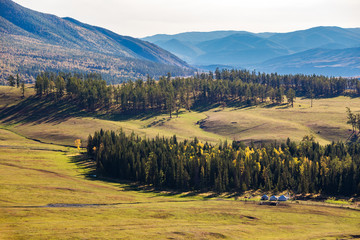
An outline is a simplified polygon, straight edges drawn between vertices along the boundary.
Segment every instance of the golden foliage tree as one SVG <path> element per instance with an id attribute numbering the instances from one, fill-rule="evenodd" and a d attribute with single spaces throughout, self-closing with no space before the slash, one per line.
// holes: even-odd
<path id="1" fill-rule="evenodd" d="M 76 139 L 74 142 L 75 145 L 80 152 L 81 143 L 81 139 Z"/>

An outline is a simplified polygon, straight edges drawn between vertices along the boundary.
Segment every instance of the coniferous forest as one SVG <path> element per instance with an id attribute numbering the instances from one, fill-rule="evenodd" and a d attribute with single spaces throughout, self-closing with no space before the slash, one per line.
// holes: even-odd
<path id="1" fill-rule="evenodd" d="M 121 131 L 117 134 L 112 131 L 101 131 L 88 138 L 87 152 L 97 163 L 97 175 L 134 181 L 152 185 L 159 188 L 168 188 L 182 190 L 214 190 L 218 192 L 254 190 L 261 189 L 267 191 L 278 191 L 289 190 L 299 193 L 354 194 L 360 192 L 360 143 L 354 143 L 347 145 L 343 143 L 334 143 L 324 146 L 318 145 L 311 136 L 307 136 L 298 144 L 289 140 L 281 145 L 267 145 L 262 147 L 246 146 L 235 141 L 231 143 L 224 142 L 217 146 L 213 146 L 207 143 L 203 144 L 196 139 L 189 141 L 178 142 L 175 136 L 168 138 L 142 139 L 134 134 L 127 136 Z"/>
<path id="2" fill-rule="evenodd" d="M 292 104 L 296 96 L 302 96 L 310 98 L 332 97 L 349 93 L 360 95 L 360 82 L 355 79 L 334 78 L 312 75 L 285 75 L 258 73 L 245 70 L 217 70 L 213 73 L 202 74 L 186 78 L 173 78 L 169 75 L 162 77 L 157 81 L 149 77 L 145 81 L 140 79 L 134 81 L 130 80 L 120 85 L 107 85 L 105 80 L 102 80 L 100 75 L 94 74 L 87 74 L 43 73 L 37 76 L 35 84 L 36 91 L 38 96 L 51 95 L 56 99 L 66 96 L 71 97 L 78 105 L 91 111 L 101 108 L 108 109 L 113 106 L 120 111 L 162 110 L 170 113 L 177 112 L 182 108 L 202 107 L 217 104 L 225 105 L 230 104 L 258 104 L 266 101 L 279 104 L 284 102 L 285 95 L 288 102 Z"/>

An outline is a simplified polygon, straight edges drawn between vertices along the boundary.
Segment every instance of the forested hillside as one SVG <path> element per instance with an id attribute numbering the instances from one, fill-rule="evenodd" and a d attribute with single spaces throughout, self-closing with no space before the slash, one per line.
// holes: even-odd
<path id="1" fill-rule="evenodd" d="M 129 78 L 144 78 L 147 74 L 156 77 L 170 72 L 175 75 L 187 75 L 193 73 L 193 69 L 183 61 L 174 55 L 151 43 L 127 36 L 122 36 L 103 28 L 92 26 L 70 18 L 60 18 L 53 15 L 37 12 L 23 7 L 10 0 L 0 0 L 0 49 L 2 56 L 0 60 L 0 81 L 5 79 L 11 74 L 19 73 L 30 82 L 42 71 L 92 72 L 101 73 L 108 82 L 120 82 Z"/>

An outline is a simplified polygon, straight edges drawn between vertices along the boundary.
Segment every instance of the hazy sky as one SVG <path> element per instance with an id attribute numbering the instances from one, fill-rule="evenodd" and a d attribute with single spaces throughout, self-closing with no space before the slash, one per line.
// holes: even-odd
<path id="1" fill-rule="evenodd" d="M 244 30 L 254 32 L 284 32 L 304 29 L 316 26 L 360 27 L 360 0 L 14 0 L 19 4 L 34 10 L 54 14 L 60 17 L 71 17 L 86 23 L 107 28 L 121 35 L 129 35 L 135 37 L 143 37 L 160 33 L 172 34 L 189 31 L 237 30 Z"/>

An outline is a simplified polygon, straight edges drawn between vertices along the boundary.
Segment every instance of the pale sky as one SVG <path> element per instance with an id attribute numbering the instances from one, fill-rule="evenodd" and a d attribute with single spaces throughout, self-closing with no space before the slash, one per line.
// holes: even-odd
<path id="1" fill-rule="evenodd" d="M 60 17 L 72 17 L 82 22 L 106 28 L 122 35 L 127 35 L 135 37 L 143 37 L 162 33 L 169 34 L 192 31 L 237 30 L 242 30 L 254 32 L 285 32 L 305 29 L 317 26 L 337 26 L 346 28 L 355 27 L 360 27 L 360 0 L 14 0 L 19 4 L 31 9 L 56 15 Z"/>

